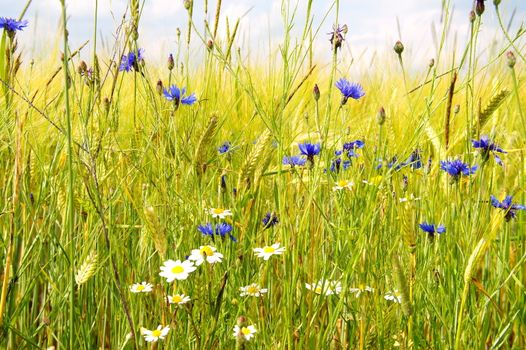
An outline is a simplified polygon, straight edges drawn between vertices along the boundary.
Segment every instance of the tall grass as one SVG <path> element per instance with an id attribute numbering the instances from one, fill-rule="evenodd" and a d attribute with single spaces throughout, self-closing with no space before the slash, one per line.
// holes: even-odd
<path id="1" fill-rule="evenodd" d="M 108 54 L 98 52 L 97 21 L 93 25 L 92 54 L 68 44 L 67 0 L 63 0 L 63 54 L 31 65 L 18 54 L 17 37 L 30 32 L 2 33 L 0 56 L 0 132 L 1 242 L 0 348 L 38 348 L 121 349 L 134 348 L 203 349 L 258 348 L 262 349 L 525 348 L 526 214 L 518 211 L 516 219 L 504 221 L 505 212 L 491 207 L 490 196 L 514 195 L 514 202 L 525 204 L 525 60 L 524 29 L 513 35 L 504 25 L 499 5 L 486 4 L 485 13 L 470 18 L 470 39 L 457 55 L 445 52 L 452 9 L 449 1 L 443 1 L 443 25 L 437 55 L 429 65 L 410 61 L 401 50 L 370 64 L 374 69 L 357 76 L 367 95 L 344 104 L 334 81 L 348 75 L 348 39 L 342 49 L 326 40 L 329 62 L 313 60 L 313 44 L 335 24 L 343 24 L 339 1 L 335 1 L 319 27 L 313 22 L 312 1 L 308 1 L 306 17 L 301 19 L 295 2 L 282 1 L 284 37 L 263 66 L 246 60 L 250 47 L 239 46 L 239 20 L 222 18 L 221 2 L 204 1 L 210 23 L 194 23 L 193 1 L 187 0 L 188 22 L 178 36 L 173 66 L 153 66 L 147 57 L 129 72 L 119 71 L 121 55 L 140 49 L 141 12 L 147 2 L 131 0 L 115 42 Z M 221 264 L 203 264 L 185 280 L 168 283 L 158 274 L 165 260 L 184 260 L 194 248 L 210 243 L 225 256 Z M 478 36 L 487 12 L 497 10 L 504 41 L 482 54 Z M 229 208 L 234 215 L 226 219 L 236 240 L 201 235 L 197 225 L 220 222 L 206 212 L 211 208 Z M 489 134 L 505 151 L 502 167 L 476 153 L 470 140 Z M 452 184 L 438 162 L 454 157 L 479 166 L 475 174 Z M 297 144 L 306 141 L 321 142 L 322 152 L 304 166 L 282 165 L 282 157 L 300 153 Z M 330 170 L 337 149 L 356 138 L 366 142 L 347 169 Z M 177 105 L 166 100 L 161 89 L 175 83 L 198 95 L 195 105 Z M 321 279 L 341 281 L 341 294 L 319 295 L 304 287 Z M 141 328 L 154 329 L 160 324 L 171 326 L 167 338 L 149 346 L 141 335 Z M 255 256 L 252 249 L 279 242 L 286 251 L 265 261 Z M 257 332 L 250 342 L 234 338 L 232 329 L 237 323 L 256 326 Z M 259 298 L 240 296 L 239 288 L 256 282 L 269 291 Z M 447 232 L 433 237 L 419 230 L 419 222 L 444 224 Z M 417 149 L 425 166 L 396 168 Z M 187 294 L 192 301 L 180 307 L 167 304 L 166 295 Z M 154 284 L 152 293 L 131 293 L 130 286 L 145 281 Z M 354 181 L 353 190 L 332 191 L 340 179 Z M 265 227 L 262 221 L 268 211 L 280 219 L 275 226 Z M 191 45 L 201 46 L 202 62 L 191 60 Z M 385 299 L 385 294 L 398 290 L 401 304 Z M 225 140 L 232 145 L 227 153 L 217 152 Z M 357 296 L 349 288 L 374 288 Z M 218 26 L 228 26 L 226 38 L 219 35 Z M 395 155 L 398 161 L 388 166 Z"/>

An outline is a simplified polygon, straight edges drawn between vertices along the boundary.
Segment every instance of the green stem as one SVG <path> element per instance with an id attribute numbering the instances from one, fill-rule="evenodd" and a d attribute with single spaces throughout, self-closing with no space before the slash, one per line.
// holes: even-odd
<path id="1" fill-rule="evenodd" d="M 65 0 L 61 0 L 62 10 L 63 38 L 64 38 L 63 45 L 64 54 L 63 61 L 64 83 L 64 96 L 67 130 L 67 143 L 68 157 L 67 161 L 68 185 L 68 193 L 66 225 L 66 229 L 69 240 L 70 247 L 69 252 L 70 276 L 69 315 L 69 348 L 74 349 L 75 330 L 76 324 L 74 317 L 75 295 L 75 276 L 74 263 L 75 259 L 74 214 L 74 208 L 73 203 L 74 197 L 73 187 L 74 183 L 73 162 L 72 131 L 71 115 L 69 99 L 68 64 L 68 42 L 67 21 Z"/>

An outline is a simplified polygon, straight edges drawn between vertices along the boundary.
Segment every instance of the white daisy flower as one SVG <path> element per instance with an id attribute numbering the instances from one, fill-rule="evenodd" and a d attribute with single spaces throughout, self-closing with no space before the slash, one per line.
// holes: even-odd
<path id="1" fill-rule="evenodd" d="M 252 296 L 259 297 L 268 292 L 268 289 L 264 288 L 263 288 L 258 284 L 254 283 L 247 286 L 241 287 L 239 288 L 241 292 L 239 296 Z"/>
<path id="2" fill-rule="evenodd" d="M 254 248 L 253 250 L 255 253 L 257 257 L 261 257 L 265 260 L 269 260 L 269 258 L 273 255 L 279 255 L 284 253 L 285 249 L 285 247 L 280 247 L 280 243 L 276 243 L 270 246 L 266 246 L 262 248 Z"/>
<path id="3" fill-rule="evenodd" d="M 372 293 L 374 292 L 374 288 L 370 287 L 371 286 L 360 285 L 356 288 L 350 288 L 349 291 L 354 294 L 355 294 L 356 298 L 360 297 L 361 294 L 367 292 Z"/>
<path id="4" fill-rule="evenodd" d="M 196 270 L 193 262 L 186 260 L 182 262 L 179 260 L 175 261 L 171 260 L 164 261 L 164 266 L 161 266 L 161 271 L 159 275 L 166 278 L 168 283 L 172 282 L 176 279 L 179 280 L 183 280 L 187 279 L 190 273 Z"/>
<path id="5" fill-rule="evenodd" d="M 200 249 L 193 249 L 188 259 L 194 261 L 196 266 L 201 265 L 205 260 L 211 264 L 217 263 L 222 261 L 223 256 L 221 253 L 217 252 L 215 247 L 211 246 L 200 246 Z"/>
<path id="6" fill-rule="evenodd" d="M 208 211 L 210 215 L 212 215 L 213 218 L 218 218 L 223 219 L 227 216 L 232 216 L 232 214 L 231 210 L 220 208 L 210 208 Z"/>
<path id="7" fill-rule="evenodd" d="M 153 285 L 144 281 L 141 283 L 136 283 L 131 286 L 130 287 L 130 291 L 133 293 L 147 293 L 152 292 L 153 288 Z"/>
<path id="8" fill-rule="evenodd" d="M 401 303 L 402 299 L 402 296 L 400 292 L 399 291 L 395 289 L 395 290 L 387 292 L 384 296 L 384 299 L 392 301 L 396 303 Z"/>
<path id="9" fill-rule="evenodd" d="M 168 295 L 167 298 L 168 303 L 173 304 L 180 305 L 178 306 L 185 304 L 191 300 L 190 297 L 186 296 L 183 294 L 176 294 L 172 296 Z"/>
<path id="10" fill-rule="evenodd" d="M 351 190 L 354 185 L 355 184 L 351 181 L 345 180 L 341 180 L 337 181 L 335 186 L 333 187 L 333 191 L 343 190 L 346 189 Z"/>
<path id="11" fill-rule="evenodd" d="M 316 293 L 317 294 L 323 294 L 327 296 L 330 295 L 336 294 L 340 294 L 342 290 L 342 287 L 340 282 L 338 281 L 321 279 L 315 283 L 311 284 L 306 283 L 306 288 Z"/>
<path id="12" fill-rule="evenodd" d="M 252 337 L 253 339 L 254 335 L 257 331 L 254 325 L 251 325 L 247 327 L 241 327 L 237 325 L 236 325 L 233 330 L 233 335 L 235 338 L 242 337 L 246 340 L 249 341 Z"/>
<path id="13" fill-rule="evenodd" d="M 171 327 L 167 326 L 163 327 L 164 326 L 160 325 L 154 330 L 149 330 L 145 328 L 141 328 L 141 332 L 147 342 L 157 342 L 159 339 L 162 340 L 166 337 Z"/>

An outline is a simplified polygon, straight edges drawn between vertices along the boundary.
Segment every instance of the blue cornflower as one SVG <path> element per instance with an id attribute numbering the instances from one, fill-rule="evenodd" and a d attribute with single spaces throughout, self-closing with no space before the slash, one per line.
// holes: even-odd
<path id="1" fill-rule="evenodd" d="M 497 144 L 492 143 L 488 136 L 484 135 L 486 136 L 482 136 L 480 140 L 472 140 L 472 144 L 474 148 L 480 149 L 481 156 L 484 162 L 488 160 L 491 153 L 494 157 L 497 164 L 502 166 L 503 162 L 497 154 L 498 153 L 508 153 L 505 151 L 496 145 Z"/>
<path id="2" fill-rule="evenodd" d="M 402 167 L 406 166 L 410 166 L 413 170 L 419 169 L 423 167 L 423 164 L 421 159 L 420 150 L 416 150 L 411 153 L 411 154 L 407 160 L 401 165 Z"/>
<path id="3" fill-rule="evenodd" d="M 17 31 L 22 31 L 23 29 L 24 28 L 28 26 L 28 21 L 26 20 L 18 21 L 12 18 L 2 17 L 0 17 L 0 28 L 1 28 L 5 29 L 8 33 L 12 33 L 11 35 L 15 33 Z"/>
<path id="4" fill-rule="evenodd" d="M 313 159 L 314 156 L 319 154 L 321 150 L 321 146 L 320 143 L 313 144 L 306 142 L 304 143 L 298 144 L 299 149 L 301 153 L 301 154 L 306 155 L 309 160 Z"/>
<path id="5" fill-rule="evenodd" d="M 232 241 L 237 242 L 237 239 L 230 233 L 232 230 L 233 229 L 232 226 L 226 223 L 220 223 L 218 224 L 217 224 L 215 229 L 215 233 L 223 238 L 228 234 L 229 237 Z"/>
<path id="6" fill-rule="evenodd" d="M 197 228 L 203 235 L 208 236 L 214 237 L 214 234 L 222 237 L 223 238 L 228 234 L 231 240 L 235 242 L 237 242 L 236 238 L 232 236 L 231 232 L 233 228 L 228 224 L 224 223 L 220 223 L 215 226 L 215 229 L 211 223 L 208 223 L 204 225 L 199 225 Z"/>
<path id="7" fill-rule="evenodd" d="M 337 158 L 331 161 L 331 165 L 329 169 L 332 172 L 340 173 L 339 172 L 343 167 L 343 170 L 347 170 L 351 165 L 352 164 L 350 160 L 346 160 L 342 162 L 342 160 L 341 158 Z"/>
<path id="8" fill-rule="evenodd" d="M 492 206 L 503 210 L 506 212 L 505 217 L 506 221 L 510 221 L 510 220 L 515 218 L 516 216 L 516 211 L 519 210 L 526 210 L 526 206 L 512 203 L 512 196 L 507 196 L 500 202 L 495 196 L 491 195 L 490 197 Z"/>
<path id="9" fill-rule="evenodd" d="M 203 235 L 208 236 L 213 236 L 214 234 L 214 229 L 211 223 L 208 223 L 204 225 L 199 225 L 197 228 Z"/>
<path id="10" fill-rule="evenodd" d="M 453 181 L 457 180 L 462 176 L 468 176 L 475 173 L 478 167 L 477 165 L 470 167 L 468 164 L 464 163 L 459 159 L 451 161 L 440 161 L 440 168 L 445 171 L 451 176 Z"/>
<path id="11" fill-rule="evenodd" d="M 357 140 L 346 143 L 344 143 L 343 148 L 343 150 L 348 151 L 359 149 L 363 148 L 365 146 L 365 142 L 361 140 Z"/>
<path id="12" fill-rule="evenodd" d="M 131 51 L 127 55 L 123 55 L 121 59 L 121 62 L 119 67 L 119 71 L 124 71 L 128 72 L 132 70 L 136 70 L 137 72 L 139 65 L 138 67 L 139 62 L 143 61 L 144 57 L 143 55 L 144 51 L 144 50 L 139 48 L 137 52 Z"/>
<path id="13" fill-rule="evenodd" d="M 275 213 L 267 212 L 265 216 L 262 220 L 263 225 L 265 229 L 272 227 L 278 224 L 279 223 L 279 219 Z"/>
<path id="14" fill-rule="evenodd" d="M 438 225 L 436 228 L 434 224 L 431 224 L 424 222 L 418 225 L 424 232 L 428 233 L 428 234 L 430 238 L 434 237 L 435 233 L 440 234 L 446 232 L 446 227 L 445 229 L 444 225 Z"/>
<path id="15" fill-rule="evenodd" d="M 344 143 L 343 147 L 343 151 L 345 151 L 347 155 L 348 158 L 358 157 L 359 156 L 355 151 L 364 147 L 365 146 L 365 142 L 361 140 L 357 140 L 346 143 Z"/>
<path id="16" fill-rule="evenodd" d="M 198 100 L 193 92 L 190 96 L 185 96 L 186 90 L 185 88 L 179 89 L 176 85 L 172 85 L 168 90 L 164 89 L 163 93 L 165 97 L 168 101 L 173 101 L 176 109 L 178 108 L 179 104 L 192 105 Z"/>
<path id="17" fill-rule="evenodd" d="M 282 162 L 283 165 L 290 165 L 291 167 L 298 166 L 304 166 L 306 162 L 306 159 L 301 156 L 284 156 Z"/>
<path id="18" fill-rule="evenodd" d="M 218 152 L 221 154 L 227 153 L 231 148 L 231 143 L 229 141 L 225 141 L 218 149 Z"/>
<path id="19" fill-rule="evenodd" d="M 361 85 L 357 83 L 352 83 L 345 79 L 346 78 L 342 78 L 336 82 L 335 86 L 340 90 L 342 94 L 342 98 L 341 105 L 345 105 L 349 97 L 357 100 L 364 96 L 365 94 Z"/>

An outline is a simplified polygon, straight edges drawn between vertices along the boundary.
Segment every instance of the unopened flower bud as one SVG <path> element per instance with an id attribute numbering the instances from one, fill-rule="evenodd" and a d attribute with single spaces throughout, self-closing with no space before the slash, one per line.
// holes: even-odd
<path id="1" fill-rule="evenodd" d="M 401 55 L 404 50 L 404 46 L 401 41 L 397 41 L 394 46 L 394 48 L 393 48 L 396 54 Z"/>
<path id="2" fill-rule="evenodd" d="M 486 0 L 477 0 L 476 2 L 475 11 L 478 16 L 481 16 L 484 12 L 485 8 L 484 1 Z"/>
<path id="3" fill-rule="evenodd" d="M 315 101 L 318 101 L 320 97 L 320 92 L 319 88 L 317 84 L 316 83 L 313 89 L 313 96 Z"/>
<path id="4" fill-rule="evenodd" d="M 493 0 L 493 2 L 494 6 L 498 7 L 500 5 L 501 1 L 502 0 Z"/>
<path id="5" fill-rule="evenodd" d="M 513 68 L 515 66 L 516 62 L 516 60 L 515 56 L 512 51 L 508 51 L 506 54 L 507 59 L 507 63 L 510 68 Z"/>
<path id="6" fill-rule="evenodd" d="M 436 61 L 432 58 L 432 60 L 431 58 L 428 65 L 430 69 L 431 68 L 434 66 L 435 62 Z"/>
<path id="7" fill-rule="evenodd" d="M 384 107 L 381 107 L 378 112 L 377 115 L 377 122 L 379 125 L 383 125 L 385 122 L 386 117 L 386 113 Z"/>
<path id="8" fill-rule="evenodd" d="M 81 61 L 77 69 L 77 72 L 82 75 L 85 74 L 88 68 L 87 69 L 87 65 L 85 61 Z"/>
<path id="9" fill-rule="evenodd" d="M 110 105 L 110 101 L 108 97 L 105 97 L 103 100 L 103 106 L 106 113 L 110 112 L 109 111 Z"/>
<path id="10" fill-rule="evenodd" d="M 159 79 L 156 85 L 156 90 L 159 95 L 162 95 L 163 91 L 163 84 L 161 80 Z"/>
<path id="11" fill-rule="evenodd" d="M 193 0 L 184 0 L 184 6 L 186 10 L 188 10 L 192 7 L 193 3 Z"/>
<path id="12" fill-rule="evenodd" d="M 454 109 L 454 113 L 457 114 L 460 112 L 460 105 L 458 104 L 456 105 L 455 105 Z"/>
<path id="13" fill-rule="evenodd" d="M 213 48 L 214 44 L 212 40 L 210 38 L 207 42 L 207 47 L 209 51 L 210 49 L 210 52 Z"/>
<path id="14" fill-rule="evenodd" d="M 174 64 L 174 59 L 172 54 L 169 54 L 167 64 L 168 70 L 171 71 L 173 70 L 175 63 Z"/>

